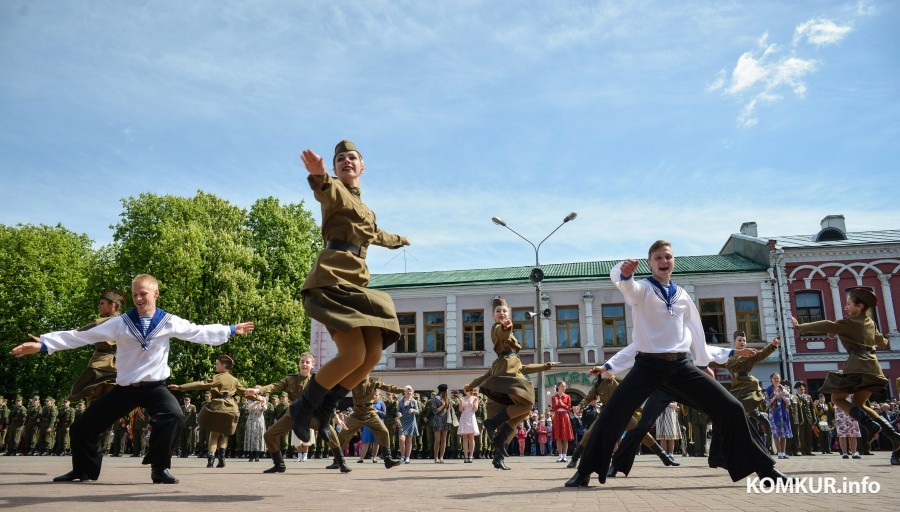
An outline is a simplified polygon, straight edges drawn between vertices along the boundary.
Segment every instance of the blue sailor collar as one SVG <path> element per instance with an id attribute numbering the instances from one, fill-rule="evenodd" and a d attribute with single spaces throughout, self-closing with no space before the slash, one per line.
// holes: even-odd
<path id="1" fill-rule="evenodd" d="M 654 287 L 658 296 L 664 301 L 671 316 L 675 316 L 673 305 L 676 300 L 681 290 L 675 283 L 670 281 L 669 286 L 664 286 L 651 276 L 650 275 L 647 279 Z"/>
<path id="2" fill-rule="evenodd" d="M 145 334 L 143 331 L 141 320 L 136 308 L 133 308 L 122 315 L 124 322 L 128 329 L 140 343 L 143 350 L 148 350 L 148 341 L 156 336 L 171 316 L 172 315 L 157 307 Z"/>

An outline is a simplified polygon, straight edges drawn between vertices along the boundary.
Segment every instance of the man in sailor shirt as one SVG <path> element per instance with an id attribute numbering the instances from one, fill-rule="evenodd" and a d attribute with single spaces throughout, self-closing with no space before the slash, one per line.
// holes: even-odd
<path id="1" fill-rule="evenodd" d="M 631 343 L 608 360 L 602 367 L 612 374 L 631 369 L 600 413 L 597 426 L 585 449 L 576 474 L 565 483 L 567 487 L 587 486 L 592 473 L 598 473 L 600 482 L 604 483 L 615 443 L 619 440 L 632 413 L 660 386 L 680 396 L 687 397 L 710 415 L 723 434 L 722 446 L 731 478 L 736 481 L 756 472 L 760 477 L 787 480 L 786 476 L 777 471 L 767 451 L 751 433 L 741 404 L 719 384 L 700 369 L 714 360 L 723 364 L 730 355 L 749 356 L 755 354 L 756 349 L 731 350 L 707 345 L 698 310 L 686 291 L 670 281 L 676 263 L 670 242 L 661 240 L 654 243 L 648 252 L 648 264 L 652 277 L 636 282 L 633 275 L 638 265 L 637 260 L 627 260 L 613 267 L 610 276 L 632 309 L 634 321 Z M 599 373 L 601 367 L 596 367 L 591 373 Z"/>
<path id="2" fill-rule="evenodd" d="M 62 331 L 48 333 L 13 348 L 10 354 L 19 357 L 43 351 L 51 354 L 55 351 L 80 347 L 107 340 L 117 341 L 117 370 L 116 385 L 112 391 L 91 403 L 85 412 L 70 427 L 73 471 L 53 479 L 58 482 L 98 480 L 102 462 L 101 437 L 111 424 L 136 407 L 145 407 L 151 416 L 152 429 L 144 464 L 150 464 L 152 483 L 174 484 L 179 481 L 169 472 L 172 452 L 184 419 L 179 403 L 166 387 L 165 381 L 169 376 L 168 357 L 170 349 L 170 338 L 216 346 L 223 344 L 234 334 L 243 335 L 253 332 L 253 323 L 197 325 L 155 307 L 159 291 L 157 279 L 147 274 L 140 274 L 132 282 L 132 298 L 136 307 L 87 331 Z"/>

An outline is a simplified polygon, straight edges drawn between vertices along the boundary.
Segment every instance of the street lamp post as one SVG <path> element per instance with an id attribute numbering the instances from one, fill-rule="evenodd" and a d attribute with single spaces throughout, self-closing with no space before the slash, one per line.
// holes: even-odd
<path id="1" fill-rule="evenodd" d="M 539 256 L 539 249 L 544 242 L 566 223 L 576 218 L 578 214 L 573 211 L 563 219 L 562 223 L 536 245 L 522 235 L 511 228 L 502 220 L 497 216 L 492 217 L 492 221 L 496 224 L 506 228 L 527 242 L 534 248 L 535 254 L 535 265 L 528 278 L 535 288 L 535 309 L 534 316 L 536 320 L 536 334 L 535 338 L 536 350 L 536 360 L 537 364 L 543 364 L 543 349 L 542 320 L 543 316 L 541 306 L 541 283 L 544 276 L 540 265 Z M 539 411 L 543 414 L 545 407 L 545 399 L 543 391 L 543 380 L 544 372 L 542 371 L 537 373 L 538 385 L 538 405 Z"/>

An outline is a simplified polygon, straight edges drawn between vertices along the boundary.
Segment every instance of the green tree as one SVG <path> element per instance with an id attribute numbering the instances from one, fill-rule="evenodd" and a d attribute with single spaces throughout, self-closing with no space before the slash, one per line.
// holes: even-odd
<path id="1" fill-rule="evenodd" d="M 58 397 L 67 393 L 72 383 L 84 367 L 91 353 L 89 349 L 64 351 L 51 357 L 40 355 L 17 361 L 7 353 L 16 345 L 28 340 L 27 333 L 39 334 L 50 331 L 76 328 L 86 323 L 96 315 L 96 295 L 90 284 L 92 269 L 96 263 L 90 239 L 85 235 L 79 235 L 59 225 L 55 226 L 21 224 L 14 227 L 0 225 L 0 337 L 4 342 L 5 349 L 0 356 L 0 373 L 4 376 L 0 384 L 0 391 L 8 396 L 16 392 L 50 394 Z"/>

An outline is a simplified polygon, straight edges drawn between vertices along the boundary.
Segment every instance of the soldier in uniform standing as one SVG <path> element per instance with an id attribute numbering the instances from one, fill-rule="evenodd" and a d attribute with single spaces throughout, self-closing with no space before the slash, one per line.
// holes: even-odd
<path id="1" fill-rule="evenodd" d="M 812 398 L 806 392 L 806 384 L 803 382 L 797 382 L 794 387 L 798 401 L 798 410 L 800 423 L 798 428 L 799 436 L 799 450 L 802 455 L 811 456 L 815 456 L 812 452 L 813 446 L 813 427 L 817 422 L 813 407 Z"/>
<path id="2" fill-rule="evenodd" d="M 39 418 L 37 454 L 42 456 L 51 454 L 54 445 L 55 437 L 55 430 L 58 413 L 53 397 L 46 397 L 44 405 Z"/>
<path id="3" fill-rule="evenodd" d="M 476 424 L 479 432 L 483 432 L 483 423 L 487 416 L 487 412 L 486 399 L 481 393 L 477 393 L 478 401 L 478 406 L 475 413 Z M 489 450 L 488 445 L 488 436 L 484 435 L 477 435 L 475 443 L 475 458 L 480 459 L 487 458 Z"/>
<path id="4" fill-rule="evenodd" d="M 19 448 L 24 428 L 27 411 L 26 407 L 22 404 L 23 400 L 21 396 L 16 396 L 13 405 L 10 409 L 9 422 L 6 444 L 6 456 L 12 456 L 19 455 Z"/>
<path id="5" fill-rule="evenodd" d="M 819 429 L 819 443 L 822 454 L 832 454 L 831 448 L 832 436 L 835 423 L 835 418 L 834 405 L 830 402 L 826 402 L 824 394 L 820 393 L 818 399 L 814 404 L 814 410 Z"/>
<path id="6" fill-rule="evenodd" d="M 115 421 L 112 428 L 112 442 L 109 455 L 113 457 L 118 457 L 122 456 L 126 449 L 127 440 L 127 436 L 129 428 L 129 417 L 123 417 Z"/>
<path id="7" fill-rule="evenodd" d="M 108 392 L 114 387 L 116 380 L 116 367 L 115 363 L 116 347 L 115 339 L 94 344 L 94 352 L 91 357 L 86 368 L 76 380 L 67 398 L 71 402 L 85 399 L 89 402 Z M 113 290 L 106 290 L 100 294 L 98 310 L 100 316 L 88 324 L 78 329 L 80 331 L 85 331 L 93 328 L 119 315 L 124 307 L 125 299 L 121 293 Z"/>
<path id="8" fill-rule="evenodd" d="M 54 455 L 70 455 L 70 450 L 69 429 L 75 417 L 75 410 L 70 404 L 69 399 L 63 399 L 62 404 L 58 411 L 56 434 L 56 440 L 54 450 Z"/>
<path id="9" fill-rule="evenodd" d="M 386 427 L 390 433 L 390 440 L 392 444 L 391 449 L 394 453 L 400 453 L 398 442 L 399 442 L 398 428 L 400 415 L 397 408 L 397 399 L 395 395 L 391 393 L 387 393 L 384 400 L 386 414 L 384 422 Z"/>
<path id="10" fill-rule="evenodd" d="M 690 446 L 690 455 L 696 457 L 707 457 L 706 448 L 707 431 L 709 423 L 709 416 L 701 410 L 696 408 L 685 406 L 688 418 L 687 418 L 690 430 L 690 438 L 692 442 Z"/>
<path id="11" fill-rule="evenodd" d="M 34 455 L 37 439 L 37 430 L 39 423 L 39 417 L 42 411 L 40 404 L 40 397 L 35 394 L 27 406 L 24 426 L 21 438 L 19 451 L 26 455 Z"/>
<path id="12" fill-rule="evenodd" d="M 247 396 L 256 396 L 285 391 L 290 401 L 299 399 L 312 377 L 316 358 L 309 352 L 303 352 L 298 359 L 298 373 L 289 374 L 279 381 L 256 388 L 251 388 L 246 391 Z M 286 434 L 291 432 L 293 421 L 289 407 L 283 415 L 266 429 L 263 438 L 273 462 L 273 467 L 262 472 L 269 474 L 286 472 L 284 456 L 278 441 Z M 334 457 L 334 468 L 339 468 L 343 474 L 351 471 L 344 461 L 343 454 L 336 441 L 338 437 L 336 433 L 332 433 L 329 443 Z M 331 428 L 330 422 L 325 428 Z"/>
<path id="13" fill-rule="evenodd" d="M 433 454 L 435 439 L 435 434 L 432 427 L 432 423 L 434 415 L 432 401 L 429 399 L 425 401 L 425 405 L 420 408 L 423 412 L 423 428 L 424 432 L 423 443 L 423 448 L 424 452 L 420 454 L 420 458 L 429 458 Z M 433 390 L 432 394 L 437 391 Z"/>
<path id="14" fill-rule="evenodd" d="M 196 445 L 195 439 L 197 426 L 197 407 L 191 403 L 191 395 L 185 394 L 183 398 L 182 412 L 185 418 L 184 425 L 181 430 L 180 451 L 180 457 L 185 458 L 194 452 Z"/>

